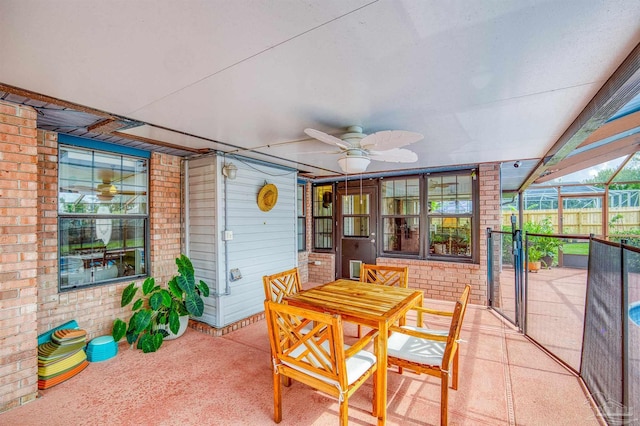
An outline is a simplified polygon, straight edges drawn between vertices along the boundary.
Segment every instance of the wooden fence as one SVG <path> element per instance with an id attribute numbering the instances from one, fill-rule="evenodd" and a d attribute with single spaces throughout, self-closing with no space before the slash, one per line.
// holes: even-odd
<path id="1" fill-rule="evenodd" d="M 599 235 L 603 235 L 602 222 L 602 209 L 563 209 L 563 234 L 582 235 L 587 235 L 592 234 Z M 636 207 L 619 207 L 610 209 L 608 218 L 609 228 L 608 234 L 619 232 L 623 233 L 629 231 L 640 229 L 640 208 Z M 524 222 L 531 221 L 537 223 L 548 217 L 551 219 L 554 229 L 554 233 L 559 233 L 558 224 L 558 211 L 553 209 L 547 210 L 524 210 Z M 511 211 L 503 211 L 502 220 L 502 225 L 511 228 Z"/>

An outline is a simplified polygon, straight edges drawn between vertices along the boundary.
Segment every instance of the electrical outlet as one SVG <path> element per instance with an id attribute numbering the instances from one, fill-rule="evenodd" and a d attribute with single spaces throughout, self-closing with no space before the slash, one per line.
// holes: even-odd
<path id="1" fill-rule="evenodd" d="M 236 281 L 242 278 L 242 276 L 240 270 L 237 268 L 230 270 L 230 280 L 232 281 Z"/>

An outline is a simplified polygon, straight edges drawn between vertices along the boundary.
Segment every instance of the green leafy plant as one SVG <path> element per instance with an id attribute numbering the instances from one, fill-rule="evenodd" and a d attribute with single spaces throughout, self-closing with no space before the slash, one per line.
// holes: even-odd
<path id="1" fill-rule="evenodd" d="M 449 240 L 449 236 L 444 234 L 437 234 L 433 233 L 431 239 L 431 243 L 434 244 L 444 244 L 448 242 Z"/>
<path id="2" fill-rule="evenodd" d="M 528 249 L 528 258 L 529 262 L 539 262 L 544 255 L 535 245 L 530 245 Z"/>
<path id="3" fill-rule="evenodd" d="M 561 245 L 561 239 L 552 237 L 536 236 L 529 236 L 528 241 L 528 255 L 530 261 L 539 261 L 545 257 L 553 259 L 557 255 L 558 249 Z M 546 217 L 539 222 L 535 222 L 529 221 L 524 224 L 524 231 L 528 234 L 553 234 L 554 230 L 552 222 L 550 217 Z M 551 266 L 550 264 L 545 266 Z"/>
<path id="4" fill-rule="evenodd" d="M 112 332 L 115 342 L 126 336 L 127 342 L 132 345 L 137 342 L 137 347 L 145 353 L 158 351 L 168 333 L 166 329 L 167 324 L 173 334 L 178 332 L 180 326 L 179 317 L 188 314 L 195 317 L 203 316 L 204 308 L 204 302 L 202 298 L 209 296 L 209 286 L 202 280 L 196 283 L 193 265 L 187 256 L 183 254 L 175 260 L 178 267 L 178 274 L 169 281 L 166 289 L 156 284 L 154 278 L 150 277 L 146 278 L 141 287 L 142 295 L 136 299 L 139 288 L 134 281 L 124 289 L 121 300 L 121 307 L 131 304 L 132 315 L 128 323 L 118 318 L 114 322 Z"/>

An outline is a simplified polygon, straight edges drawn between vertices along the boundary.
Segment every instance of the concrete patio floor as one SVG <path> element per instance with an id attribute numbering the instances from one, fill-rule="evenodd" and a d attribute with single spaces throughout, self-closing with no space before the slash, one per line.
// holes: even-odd
<path id="1" fill-rule="evenodd" d="M 165 342 L 156 354 L 144 354 L 121 343 L 119 354 L 111 360 L 91 364 L 79 375 L 48 390 L 42 391 L 35 401 L 1 414 L 0 425 L 50 425 L 273 425 L 272 375 L 266 324 L 262 320 L 221 337 L 215 337 L 190 329 L 178 340 Z M 485 307 L 469 305 L 462 333 L 459 389 L 449 393 L 450 424 L 469 425 L 593 425 L 602 424 L 578 378 Z M 388 400 L 388 425 L 439 425 L 440 392 L 438 379 L 406 372 L 401 376 L 392 369 L 389 373 Z M 283 425 L 338 425 L 338 405 L 336 400 L 294 381 L 283 393 Z M 376 419 L 370 415 L 372 387 L 370 379 L 349 401 L 349 424 L 376 424 Z M 347 342 L 356 334 L 356 325 L 346 323 L 345 332 Z M 451 307 L 450 303 L 425 300 L 427 306 Z"/>

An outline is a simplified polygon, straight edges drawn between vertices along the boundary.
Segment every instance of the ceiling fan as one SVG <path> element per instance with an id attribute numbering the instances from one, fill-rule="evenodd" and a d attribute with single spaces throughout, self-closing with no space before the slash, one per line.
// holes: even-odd
<path id="1" fill-rule="evenodd" d="M 345 134 L 340 138 L 328 134 L 314 129 L 308 128 L 304 130 L 306 134 L 322 142 L 339 148 L 339 150 L 331 153 L 343 154 L 337 162 L 344 173 L 361 173 L 365 171 L 371 160 L 400 163 L 409 163 L 416 162 L 418 158 L 416 153 L 407 149 L 400 148 L 423 139 L 423 135 L 418 133 L 400 130 L 386 130 L 367 135 L 362 133 L 363 129 L 359 126 L 349 126 Z"/>

